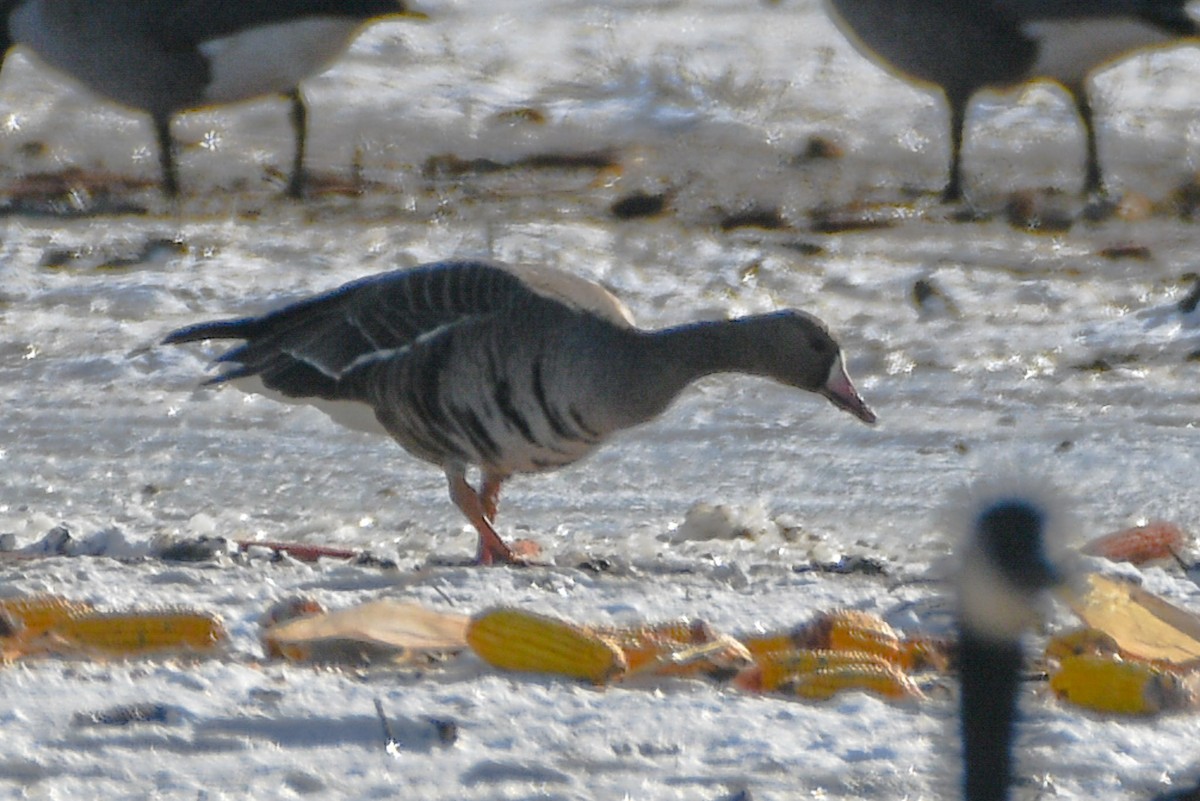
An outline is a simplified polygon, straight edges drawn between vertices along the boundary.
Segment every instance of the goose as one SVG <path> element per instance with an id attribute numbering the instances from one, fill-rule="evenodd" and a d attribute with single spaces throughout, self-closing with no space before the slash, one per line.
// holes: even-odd
<path id="1" fill-rule="evenodd" d="M 960 554 L 961 564 L 957 579 L 958 663 L 961 684 L 960 715 L 963 761 L 963 798 L 967 801 L 1006 801 L 1012 778 L 1014 728 L 1018 715 L 1017 700 L 1023 661 L 1022 634 L 1040 620 L 1043 594 L 1067 582 L 1067 570 L 1051 552 L 1050 531 L 1056 527 L 1054 506 L 1028 492 L 998 493 L 976 499 Z"/>
<path id="2" fill-rule="evenodd" d="M 40 61 L 109 100 L 149 114 L 155 128 L 164 193 L 173 198 L 179 191 L 175 145 L 170 128 L 173 117 L 182 111 L 280 94 L 289 100 L 295 147 L 287 193 L 297 198 L 304 193 L 304 166 L 308 111 L 298 84 L 325 69 L 344 52 L 363 25 L 383 17 L 408 13 L 401 0 L 0 0 L 4 52 L 19 44 L 34 54 Z"/>
<path id="3" fill-rule="evenodd" d="M 948 104 L 950 112 L 951 157 L 949 179 L 942 196 L 947 203 L 962 200 L 963 193 L 961 154 L 966 114 L 972 97 L 983 88 L 1008 89 L 1038 78 L 1056 81 L 1070 94 L 1084 128 L 1086 147 L 1085 194 L 1104 195 L 1104 186 L 1087 83 L 1093 72 L 1136 51 L 1179 43 L 1181 38 L 1200 36 L 1200 29 L 1185 11 L 1186 0 L 826 0 L 826 8 L 835 24 L 863 54 L 907 78 L 940 89 Z"/>
<path id="4" fill-rule="evenodd" d="M 290 402 L 313 402 L 337 422 L 355 429 L 387 434 L 412 455 L 443 468 L 452 500 L 478 532 L 477 564 L 521 563 L 493 528 L 502 483 L 513 474 L 546 472 L 572 463 L 596 449 L 616 432 L 654 419 L 694 380 L 719 371 L 753 374 L 816 393 L 869 425 L 877 420 L 850 380 L 840 348 L 821 321 L 795 309 L 648 331 L 635 327 L 626 307 L 598 283 L 549 267 L 514 267 L 479 261 L 446 261 L 366 277 L 260 316 L 195 324 L 168 334 L 165 344 L 228 339 L 245 340 L 216 359 L 228 368 L 206 383 L 228 384 Z M 467 468 L 477 468 L 481 479 L 478 490 L 467 483 Z"/>

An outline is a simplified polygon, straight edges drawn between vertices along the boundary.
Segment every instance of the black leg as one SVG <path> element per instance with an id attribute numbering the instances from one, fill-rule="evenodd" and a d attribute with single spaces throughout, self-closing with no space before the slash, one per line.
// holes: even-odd
<path id="1" fill-rule="evenodd" d="M 1104 195 L 1105 191 L 1098 153 L 1098 147 L 1092 108 L 1084 86 L 1067 87 L 1073 98 L 1080 118 L 1084 127 L 1087 154 L 1084 192 L 1088 195 Z"/>
<path id="2" fill-rule="evenodd" d="M 970 99 L 970 95 L 963 96 L 947 94 L 947 100 L 950 112 L 950 136 L 951 156 L 949 180 L 943 193 L 942 200 L 947 203 L 955 203 L 961 201 L 963 197 L 962 186 L 962 151 L 966 113 Z"/>
<path id="3" fill-rule="evenodd" d="M 307 107 L 298 87 L 286 94 L 291 103 L 290 119 L 293 127 L 295 144 L 293 165 L 287 192 L 290 197 L 297 198 L 303 197 L 306 177 L 304 168 L 307 130 Z"/>
<path id="4" fill-rule="evenodd" d="M 1017 719 L 1017 700 L 1023 656 L 1019 642 L 991 642 L 965 631 L 960 638 L 959 665 L 961 680 L 960 711 L 964 766 L 964 801 L 1007 801 L 1012 780 L 1014 727 Z"/>
<path id="5" fill-rule="evenodd" d="M 171 119 L 169 114 L 164 115 L 154 114 L 153 121 L 159 152 L 159 158 L 162 177 L 162 188 L 165 195 L 170 198 L 176 198 L 179 193 L 179 188 L 176 170 L 176 158 L 175 145 L 170 131 Z"/>

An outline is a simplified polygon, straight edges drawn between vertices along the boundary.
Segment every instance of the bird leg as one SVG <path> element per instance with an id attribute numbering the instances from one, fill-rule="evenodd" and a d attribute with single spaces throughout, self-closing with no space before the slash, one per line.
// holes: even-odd
<path id="1" fill-rule="evenodd" d="M 468 484 L 464 475 L 460 472 L 447 471 L 450 496 L 452 500 L 477 530 L 479 539 L 476 561 L 479 565 L 510 564 L 524 564 L 503 541 L 492 526 L 486 509 L 488 502 Z M 490 493 L 491 515 L 495 515 L 495 504 L 500 482 L 485 479 L 484 490 Z"/>
<path id="2" fill-rule="evenodd" d="M 949 180 L 943 192 L 942 200 L 946 203 L 956 203 L 963 199 L 962 182 L 962 152 L 966 114 L 970 99 L 969 93 L 964 96 L 946 94 L 950 112 L 950 136 L 951 158 Z"/>
<path id="3" fill-rule="evenodd" d="M 165 195 L 169 198 L 174 198 L 178 196 L 179 191 L 176 167 L 176 159 L 175 144 L 171 134 L 171 118 L 169 114 L 162 115 L 154 114 L 153 121 L 159 152 L 159 158 L 162 175 L 162 188 Z"/>
<path id="4" fill-rule="evenodd" d="M 1067 87 L 1072 95 L 1080 118 L 1084 127 L 1086 146 L 1086 168 L 1084 190 L 1086 195 L 1104 196 L 1105 192 L 1099 159 L 1097 138 L 1095 129 L 1093 112 L 1085 86 Z"/>
<path id="5" fill-rule="evenodd" d="M 307 132 L 307 110 L 305 102 L 298 87 L 285 94 L 291 105 L 290 118 L 294 133 L 295 147 L 292 171 L 287 190 L 287 196 L 298 199 L 303 197 L 305 185 L 305 171 L 304 167 Z"/>
<path id="6" fill-rule="evenodd" d="M 501 475 L 485 472 L 479 493 L 484 515 L 490 522 L 495 523 L 498 510 L 498 503 L 501 486 L 506 477 Z"/>

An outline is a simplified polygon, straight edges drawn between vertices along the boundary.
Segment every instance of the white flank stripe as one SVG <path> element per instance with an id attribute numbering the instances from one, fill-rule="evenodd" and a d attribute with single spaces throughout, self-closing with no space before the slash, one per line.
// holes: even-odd
<path id="1" fill-rule="evenodd" d="M 1101 19 L 1044 20 L 1027 23 L 1023 29 L 1026 35 L 1038 41 L 1039 55 L 1030 77 L 1052 78 L 1068 85 L 1081 85 L 1090 73 L 1098 67 L 1140 49 L 1169 43 L 1174 39 L 1159 28 L 1130 17 Z"/>
<path id="2" fill-rule="evenodd" d="M 312 397 L 300 398 L 289 397 L 266 387 L 258 376 L 234 379 L 228 383 L 240 391 L 260 395 L 275 401 L 292 405 L 302 405 L 314 407 L 328 416 L 336 423 L 350 429 L 376 435 L 390 436 L 376 418 L 373 409 L 367 404 L 354 401 L 330 401 Z"/>

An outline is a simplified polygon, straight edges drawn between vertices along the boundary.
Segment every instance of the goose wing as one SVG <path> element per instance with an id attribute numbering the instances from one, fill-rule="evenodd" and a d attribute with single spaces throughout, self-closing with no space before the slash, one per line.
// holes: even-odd
<path id="1" fill-rule="evenodd" d="M 401 354 L 414 342 L 471 321 L 502 312 L 537 294 L 576 309 L 628 325 L 629 313 L 617 299 L 592 281 L 549 268 L 509 268 L 485 262 L 458 261 L 436 263 L 364 278 L 260 316 L 202 323 L 178 330 L 166 336 L 165 344 L 214 339 L 241 339 L 246 341 L 221 355 L 216 362 L 232 366 L 207 383 L 216 384 L 256 375 L 267 388 L 292 398 L 313 397 L 332 399 L 339 397 L 338 381 L 350 367 Z"/>
<path id="2" fill-rule="evenodd" d="M 170 344 L 209 339 L 243 339 L 245 343 L 222 354 L 216 362 L 234 365 L 207 383 L 219 383 L 257 375 L 267 387 L 290 397 L 335 397 L 336 381 L 353 363 L 372 356 L 403 350 L 416 340 L 442 329 L 504 308 L 527 290 L 519 279 L 507 270 L 483 262 L 447 262 L 385 273 L 353 281 L 327 293 L 301 300 L 261 316 L 196 324 L 170 333 L 163 342 Z"/>
<path id="3" fill-rule="evenodd" d="M 357 14 L 352 11 L 353 4 L 347 3 L 345 10 L 326 0 L 276 0 L 272 2 L 247 2 L 243 0 L 177 0 L 167 12 L 156 10 L 146 16 L 151 24 L 157 26 L 162 40 L 168 47 L 193 47 L 201 43 L 231 35 L 252 27 L 291 22 L 306 16 L 346 16 L 367 18 L 367 14 Z M 401 13 L 405 10 L 401 2 L 395 2 L 395 13 Z"/>
<path id="4" fill-rule="evenodd" d="M 993 0 L 993 7 L 1003 14 L 1025 21 L 1082 18 L 1111 17 L 1126 17 L 1137 18 L 1160 28 L 1166 33 L 1181 36 L 1194 36 L 1200 33 L 1196 22 L 1187 13 L 1185 7 L 1188 0 Z"/>
<path id="5" fill-rule="evenodd" d="M 505 268 L 521 279 L 530 291 L 559 302 L 583 312 L 591 314 L 623 327 L 632 327 L 635 323 L 632 313 L 624 303 L 601 285 L 589 279 L 551 267 L 527 265 L 520 265 Z"/>

